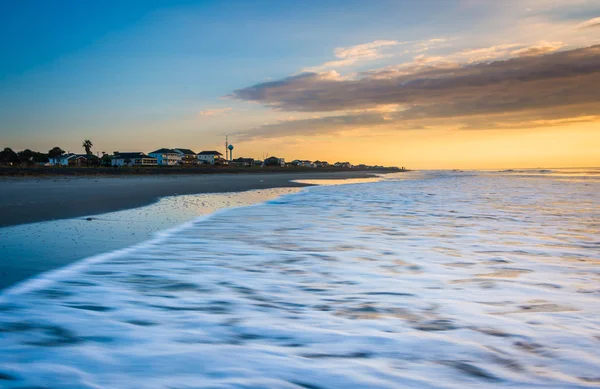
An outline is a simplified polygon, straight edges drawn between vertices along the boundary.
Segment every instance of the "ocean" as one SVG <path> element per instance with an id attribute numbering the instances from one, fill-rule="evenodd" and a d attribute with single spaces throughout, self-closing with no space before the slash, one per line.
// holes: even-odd
<path id="1" fill-rule="evenodd" d="M 462 388 L 466 387 L 567 388 L 600 387 L 600 169 L 560 169 L 556 170 L 432 171 L 387 175 L 378 182 L 312 187 L 256 205 L 221 210 L 158 234 L 155 238 L 129 248 L 95 256 L 19 284 L 0 295 L 0 388 L 195 388 Z"/>

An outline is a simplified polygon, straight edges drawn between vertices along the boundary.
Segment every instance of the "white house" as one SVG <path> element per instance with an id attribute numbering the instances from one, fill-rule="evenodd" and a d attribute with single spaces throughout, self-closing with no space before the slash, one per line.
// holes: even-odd
<path id="1" fill-rule="evenodd" d="M 155 158 L 140 152 L 128 152 L 124 153 L 120 153 L 116 154 L 111 158 L 111 162 L 112 166 L 157 166 L 157 159 Z"/>
<path id="2" fill-rule="evenodd" d="M 148 154 L 148 155 L 157 159 L 157 164 L 163 166 L 176 166 L 182 164 L 182 154 L 174 150 L 170 149 L 163 148 L 154 151 Z"/>
<path id="3" fill-rule="evenodd" d="M 307 167 L 313 167 L 313 165 L 311 161 L 307 160 L 295 160 L 290 163 L 294 166 Z"/>
<path id="4" fill-rule="evenodd" d="M 221 158 L 222 160 L 222 153 L 212 150 L 214 151 L 203 151 L 198 154 L 198 159 L 200 163 L 205 164 L 215 164 L 215 162 L 220 160 Z"/>
<path id="5" fill-rule="evenodd" d="M 49 164 L 54 165 L 67 166 L 71 165 L 71 166 L 75 165 L 77 166 L 86 164 L 88 157 L 84 154 L 79 154 L 70 153 L 59 156 L 59 158 L 49 158 Z"/>

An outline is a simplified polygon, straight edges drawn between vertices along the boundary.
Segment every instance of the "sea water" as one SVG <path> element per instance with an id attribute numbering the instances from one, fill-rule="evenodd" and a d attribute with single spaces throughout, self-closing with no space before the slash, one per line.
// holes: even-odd
<path id="1" fill-rule="evenodd" d="M 124 250 L 93 257 L 66 268 L 36 278 L 5 292 L 0 298 L 0 388 L 384 388 L 456 388 L 473 387 L 584 388 L 600 386 L 600 180 L 599 169 L 480 172 L 417 172 L 388 176 L 380 182 L 311 188 L 258 205 L 221 211 L 160 234 L 155 239 Z"/>

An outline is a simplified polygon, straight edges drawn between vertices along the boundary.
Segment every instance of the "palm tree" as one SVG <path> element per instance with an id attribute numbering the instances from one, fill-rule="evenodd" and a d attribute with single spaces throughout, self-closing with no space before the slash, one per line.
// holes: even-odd
<path id="1" fill-rule="evenodd" d="M 87 139 L 83 142 L 82 146 L 85 150 L 87 155 L 91 155 L 92 154 L 91 149 L 93 147 L 93 143 L 88 139 Z"/>
<path id="2" fill-rule="evenodd" d="M 85 150 L 87 155 L 91 155 L 91 149 L 93 145 L 93 144 L 90 140 L 86 139 L 83 143 L 82 146 Z"/>

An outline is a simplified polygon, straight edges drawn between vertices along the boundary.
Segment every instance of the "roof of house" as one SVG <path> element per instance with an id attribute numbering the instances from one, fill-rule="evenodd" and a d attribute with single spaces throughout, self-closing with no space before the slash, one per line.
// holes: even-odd
<path id="1" fill-rule="evenodd" d="M 74 159 L 81 158 L 85 158 L 85 159 L 89 158 L 93 158 L 96 156 L 92 155 L 82 154 L 70 153 L 66 153 L 68 154 L 64 154 L 61 156 L 61 160 L 63 158 L 69 159 L 76 158 Z"/>
<path id="2" fill-rule="evenodd" d="M 214 151 L 203 151 L 198 154 L 199 155 L 223 155 L 219 152 L 217 151 L 212 150 Z"/>
<path id="3" fill-rule="evenodd" d="M 231 161 L 236 162 L 252 162 L 255 160 L 252 158 L 246 158 L 241 157 L 234 159 Z"/>
<path id="4" fill-rule="evenodd" d="M 155 158 L 145 154 L 142 152 L 122 152 L 124 153 L 119 153 L 114 156 L 115 159 L 133 159 L 138 158 L 155 159 L 157 158 Z"/>
<path id="5" fill-rule="evenodd" d="M 150 154 L 165 154 L 169 153 L 173 154 L 177 154 L 178 153 L 174 150 L 172 149 L 162 148 L 160 149 L 159 149 L 149 153 Z"/>
<path id="6" fill-rule="evenodd" d="M 181 148 L 176 148 L 173 150 L 178 151 L 186 155 L 196 155 L 196 153 L 189 149 Z"/>

